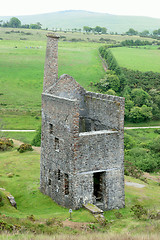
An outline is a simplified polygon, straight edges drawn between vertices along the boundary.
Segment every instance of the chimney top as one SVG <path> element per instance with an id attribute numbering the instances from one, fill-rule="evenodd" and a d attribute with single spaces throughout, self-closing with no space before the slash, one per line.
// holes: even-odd
<path id="1" fill-rule="evenodd" d="M 49 33 L 45 36 L 52 38 L 58 38 L 60 37 L 56 35 L 53 33 Z"/>

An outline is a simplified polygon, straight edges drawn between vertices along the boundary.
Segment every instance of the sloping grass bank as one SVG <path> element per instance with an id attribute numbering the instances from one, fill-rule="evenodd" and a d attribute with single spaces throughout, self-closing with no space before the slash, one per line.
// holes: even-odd
<path id="1" fill-rule="evenodd" d="M 11 151 L 0 153 L 0 187 L 4 188 L 14 196 L 17 203 L 17 209 L 11 207 L 6 198 L 4 198 L 4 205 L 0 207 L 0 219 L 15 222 L 15 219 L 25 219 L 29 216 L 33 215 L 38 224 L 43 223 L 48 219 L 54 218 L 63 221 L 69 218 L 69 214 L 68 209 L 59 206 L 47 196 L 42 194 L 39 189 L 39 183 L 40 169 L 39 165 L 40 155 L 35 152 L 28 152 L 21 154 L 15 149 Z M 106 219 L 106 226 L 101 227 L 96 223 L 92 215 L 84 209 L 73 211 L 72 218 L 72 222 L 86 222 L 91 223 L 88 229 L 92 232 L 107 232 L 119 234 L 125 234 L 129 233 L 133 235 L 139 233 L 153 233 L 151 232 L 159 233 L 160 229 L 160 221 L 158 220 L 148 218 L 149 213 L 159 211 L 160 207 L 160 187 L 158 183 L 150 180 L 146 183 L 130 177 L 126 177 L 126 181 L 135 182 L 146 186 L 143 188 L 138 188 L 131 186 L 125 186 L 126 205 L 125 209 L 106 211 L 104 215 Z M 146 208 L 148 212 L 147 216 L 139 220 L 135 218 L 131 209 L 135 204 L 140 204 Z M 0 191 L 3 195 L 6 192 Z M 58 231 L 62 231 L 61 227 Z"/>

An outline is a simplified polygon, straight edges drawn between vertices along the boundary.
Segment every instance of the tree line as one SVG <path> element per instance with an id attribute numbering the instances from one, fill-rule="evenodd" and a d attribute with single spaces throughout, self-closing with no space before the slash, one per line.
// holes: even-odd
<path id="1" fill-rule="evenodd" d="M 139 32 L 136 30 L 132 28 L 131 28 L 126 32 L 125 33 L 126 35 L 131 36 L 138 35 L 142 37 L 160 37 L 160 29 L 158 29 L 154 30 L 151 34 L 149 31 L 150 30 L 145 30 L 141 32 Z"/>
<path id="2" fill-rule="evenodd" d="M 33 24 L 26 24 L 22 25 L 20 20 L 18 18 L 14 17 L 13 16 L 10 20 L 5 22 L 1 20 L 0 23 L 0 27 L 4 27 L 19 28 L 34 29 L 41 29 L 42 27 L 41 23 L 39 22 L 38 22 L 35 24 L 31 23 Z"/>
<path id="3" fill-rule="evenodd" d="M 84 26 L 83 29 L 84 32 L 89 33 L 91 32 L 96 33 L 106 34 L 107 32 L 107 28 L 103 27 L 97 26 L 94 28 L 88 26 Z"/>

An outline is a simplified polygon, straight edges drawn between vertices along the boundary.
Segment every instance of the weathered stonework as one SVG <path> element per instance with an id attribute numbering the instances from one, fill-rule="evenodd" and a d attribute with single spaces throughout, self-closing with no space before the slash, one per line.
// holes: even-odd
<path id="1" fill-rule="evenodd" d="M 48 35 L 48 40 L 46 54 L 46 59 L 44 79 L 44 86 L 42 96 L 42 126 L 41 161 L 41 176 L 40 181 L 41 191 L 45 194 L 49 195 L 54 201 L 63 206 L 74 209 L 80 208 L 83 204 L 92 203 L 104 210 L 124 207 L 124 148 L 123 144 L 124 136 L 124 98 L 96 93 L 89 92 L 84 89 L 71 77 L 65 74 L 58 79 L 58 38 L 52 35 Z"/>

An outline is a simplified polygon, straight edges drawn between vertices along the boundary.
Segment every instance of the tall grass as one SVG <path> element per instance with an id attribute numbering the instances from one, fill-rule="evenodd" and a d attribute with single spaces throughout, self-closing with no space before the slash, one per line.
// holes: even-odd
<path id="1" fill-rule="evenodd" d="M 82 233 L 84 234 L 72 235 L 57 235 L 53 236 L 43 235 L 23 234 L 22 235 L 18 234 L 13 235 L 7 234 L 2 234 L 0 237 L 1 240 L 103 240 L 101 239 L 106 240 L 158 240 L 160 239 L 160 235 L 152 233 L 153 234 L 144 234 L 133 236 L 132 236 L 129 234 L 122 234 L 124 235 L 119 234 L 97 233 L 93 233 L 87 234 L 89 233 Z"/>

